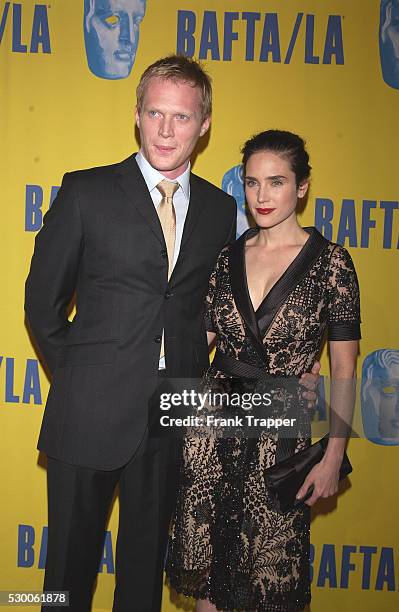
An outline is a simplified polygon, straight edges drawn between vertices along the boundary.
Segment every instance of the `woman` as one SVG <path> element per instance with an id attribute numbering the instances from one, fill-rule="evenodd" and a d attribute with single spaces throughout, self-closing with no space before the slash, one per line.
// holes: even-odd
<path id="1" fill-rule="evenodd" d="M 243 159 L 246 200 L 257 227 L 249 230 L 232 246 L 222 250 L 212 274 L 206 304 L 206 317 L 209 342 L 216 336 L 216 358 L 204 377 L 208 389 L 219 389 L 243 367 L 288 380 L 296 379 L 311 368 L 320 351 L 326 329 L 328 333 L 332 379 L 354 381 L 360 333 L 359 294 L 357 279 L 351 258 L 345 249 L 324 239 L 315 228 L 302 228 L 297 221 L 296 206 L 308 191 L 310 168 L 303 140 L 290 132 L 270 130 L 253 137 L 243 147 Z M 276 511 L 264 483 L 264 469 L 310 444 L 310 422 L 305 418 L 301 393 L 293 391 L 299 424 L 294 439 L 286 439 L 277 433 L 262 433 L 257 439 L 187 436 L 183 443 L 182 478 L 170 540 L 167 573 L 174 590 L 197 598 L 197 611 L 230 610 L 289 612 L 303 610 L 310 600 L 309 561 L 309 536 L 310 508 L 318 498 L 336 494 L 345 441 L 344 437 L 330 436 L 324 459 L 311 470 L 297 497 L 304 497 L 310 486 L 315 487 L 310 498 L 285 515 Z M 331 398 L 332 405 L 345 421 L 348 415 L 342 414 L 343 400 L 349 405 L 352 400 L 350 390 L 342 394 L 342 387 Z"/>

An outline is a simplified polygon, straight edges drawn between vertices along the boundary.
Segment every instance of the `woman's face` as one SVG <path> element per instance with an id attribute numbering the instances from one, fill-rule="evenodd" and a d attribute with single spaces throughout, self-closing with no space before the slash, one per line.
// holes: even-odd
<path id="1" fill-rule="evenodd" d="M 304 197 L 308 188 L 307 180 L 297 187 L 295 175 L 287 158 L 269 151 L 261 151 L 251 155 L 246 164 L 244 183 L 247 203 L 251 213 L 257 225 L 262 228 L 272 228 L 295 216 L 296 205 L 298 197 Z"/>

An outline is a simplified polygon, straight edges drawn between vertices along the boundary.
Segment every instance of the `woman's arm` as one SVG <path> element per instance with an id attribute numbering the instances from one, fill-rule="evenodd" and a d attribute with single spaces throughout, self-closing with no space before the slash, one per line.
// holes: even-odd
<path id="1" fill-rule="evenodd" d="M 326 291 L 327 311 L 327 323 L 330 353 L 331 384 L 330 395 L 331 414 L 330 423 L 330 438 L 322 461 L 313 468 L 297 494 L 298 498 L 304 497 L 312 484 L 314 488 L 313 493 L 306 503 L 311 506 L 321 497 L 327 497 L 336 493 L 338 486 L 339 472 L 347 440 L 350 434 L 355 395 L 356 362 L 359 348 L 360 330 L 360 292 L 355 267 L 348 251 L 340 246 L 336 246 L 332 253 L 329 266 Z"/>
<path id="2" fill-rule="evenodd" d="M 305 503 L 311 507 L 321 497 L 325 498 L 335 494 L 338 490 L 339 472 L 348 438 L 350 434 L 353 411 L 355 399 L 356 363 L 359 346 L 358 340 L 349 340 L 347 341 L 330 341 L 331 386 L 330 391 L 331 416 L 330 421 L 330 435 L 328 445 L 323 459 L 311 470 L 297 494 L 297 499 L 305 496 L 310 486 L 314 487 L 312 495 Z"/>
<path id="3" fill-rule="evenodd" d="M 331 415 L 330 420 L 330 437 L 325 456 L 325 460 L 332 459 L 337 455 L 341 462 L 344 453 L 348 438 L 350 434 L 355 398 L 356 364 L 359 348 L 359 343 L 356 339 L 349 341 L 329 341 L 330 355 L 331 381 L 330 392 Z"/>

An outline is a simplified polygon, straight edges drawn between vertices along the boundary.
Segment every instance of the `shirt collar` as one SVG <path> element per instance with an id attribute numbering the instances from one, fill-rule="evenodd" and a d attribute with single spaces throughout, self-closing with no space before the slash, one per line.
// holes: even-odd
<path id="1" fill-rule="evenodd" d="M 136 155 L 136 160 L 150 193 L 162 180 L 170 180 L 150 165 L 150 164 L 144 156 L 141 149 Z M 181 188 L 186 198 L 189 199 L 190 189 L 190 179 L 191 165 L 190 161 L 185 171 L 171 182 L 177 182 Z"/>

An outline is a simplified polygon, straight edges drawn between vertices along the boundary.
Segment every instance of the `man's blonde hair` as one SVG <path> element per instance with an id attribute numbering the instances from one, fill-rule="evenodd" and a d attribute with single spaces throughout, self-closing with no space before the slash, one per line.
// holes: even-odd
<path id="1" fill-rule="evenodd" d="M 137 110 L 140 114 L 142 108 L 145 92 L 149 82 L 153 78 L 159 78 L 176 82 L 182 82 L 198 88 L 201 94 L 201 111 L 203 120 L 209 117 L 212 111 L 212 90 L 211 79 L 200 64 L 195 60 L 182 55 L 171 55 L 158 60 L 147 68 L 142 75 L 136 91 L 137 101 Z"/>

